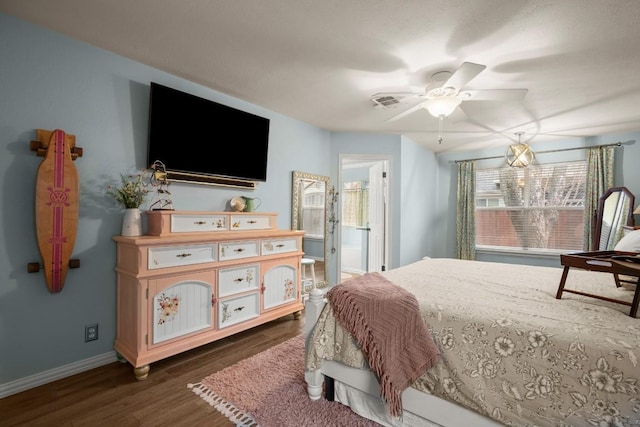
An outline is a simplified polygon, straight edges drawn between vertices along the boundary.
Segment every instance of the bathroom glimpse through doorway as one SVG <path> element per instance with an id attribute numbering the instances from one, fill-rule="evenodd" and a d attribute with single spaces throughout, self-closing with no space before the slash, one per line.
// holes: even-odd
<path id="1" fill-rule="evenodd" d="M 389 213 L 388 209 L 389 165 L 390 159 L 386 156 L 354 155 L 340 155 L 340 207 L 341 211 L 339 232 L 340 238 L 340 255 L 338 261 L 341 281 L 369 272 L 388 270 L 389 243 L 388 236 Z"/>

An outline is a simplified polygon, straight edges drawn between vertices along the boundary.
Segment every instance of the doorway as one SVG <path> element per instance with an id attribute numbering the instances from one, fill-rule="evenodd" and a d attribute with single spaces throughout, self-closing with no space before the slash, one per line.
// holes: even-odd
<path id="1" fill-rule="evenodd" d="M 339 198 L 341 211 L 339 233 L 340 254 L 338 261 L 339 281 L 369 272 L 386 271 L 389 267 L 389 226 L 390 222 L 389 203 L 390 173 L 390 156 L 365 155 L 353 155 L 341 154 L 339 158 Z"/>

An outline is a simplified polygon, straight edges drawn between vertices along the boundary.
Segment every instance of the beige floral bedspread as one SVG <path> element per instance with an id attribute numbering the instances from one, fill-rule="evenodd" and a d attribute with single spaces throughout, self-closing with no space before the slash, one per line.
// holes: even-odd
<path id="1" fill-rule="evenodd" d="M 383 273 L 386 278 L 414 293 L 420 303 L 423 316 L 442 353 L 440 363 L 414 383 L 413 387 L 459 404 L 507 425 L 520 426 L 640 426 L 640 320 L 628 316 L 629 306 L 567 293 L 558 301 L 555 296 L 562 272 L 562 268 L 542 267 L 447 259 L 428 259 Z M 307 355 L 307 370 L 317 369 L 322 359 L 337 360 L 355 367 L 366 368 L 366 360 L 350 335 L 336 324 L 327 304 L 312 335 L 311 348 Z M 616 298 L 631 301 L 634 292 L 627 288 L 616 288 L 612 275 L 573 269 L 569 272 L 566 289 L 581 289 Z"/>

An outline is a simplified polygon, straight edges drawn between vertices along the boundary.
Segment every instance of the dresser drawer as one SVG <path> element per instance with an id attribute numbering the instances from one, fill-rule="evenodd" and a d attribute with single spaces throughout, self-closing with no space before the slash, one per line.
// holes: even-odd
<path id="1" fill-rule="evenodd" d="M 258 289 L 259 275 L 259 264 L 249 264 L 238 267 L 220 269 L 218 272 L 218 293 L 219 297 L 223 297 L 243 292 L 249 291 L 254 289 Z"/>
<path id="2" fill-rule="evenodd" d="M 258 241 L 240 241 L 236 242 L 219 242 L 219 260 L 223 261 L 254 257 L 259 255 Z"/>
<path id="3" fill-rule="evenodd" d="M 295 252 L 299 250 L 298 245 L 299 239 L 295 238 L 282 238 L 280 239 L 266 239 L 262 240 L 261 249 L 261 255 L 267 255 L 283 253 L 290 252 Z"/>
<path id="4" fill-rule="evenodd" d="M 230 326 L 259 316 L 259 292 L 250 294 L 234 298 L 229 298 L 218 302 L 218 324 L 219 330 Z"/>
<path id="5" fill-rule="evenodd" d="M 228 217 L 224 215 L 186 214 L 175 214 L 171 216 L 171 233 L 188 232 L 201 232 L 224 231 L 228 231 L 229 229 L 227 222 Z"/>
<path id="6" fill-rule="evenodd" d="M 261 216 L 257 215 L 253 216 L 243 215 L 232 215 L 230 220 L 231 224 L 231 230 L 236 230 L 240 231 L 245 230 L 252 230 L 271 229 L 271 218 L 267 216 Z"/>
<path id="7" fill-rule="evenodd" d="M 150 270 L 212 262 L 216 261 L 216 243 L 210 243 L 208 244 L 161 247 L 153 247 L 148 249 L 148 269 Z"/>

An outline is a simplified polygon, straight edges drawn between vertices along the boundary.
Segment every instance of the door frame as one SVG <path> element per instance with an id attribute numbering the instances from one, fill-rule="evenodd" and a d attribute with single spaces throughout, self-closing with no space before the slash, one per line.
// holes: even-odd
<path id="1" fill-rule="evenodd" d="M 384 194 L 384 226 L 383 251 L 384 255 L 383 260 L 383 264 L 386 270 L 391 269 L 390 260 L 392 259 L 391 252 L 391 234 L 392 214 L 390 208 L 392 204 L 390 187 L 392 187 L 392 155 L 358 154 L 339 154 L 338 177 L 338 184 L 336 190 L 342 193 L 343 183 L 343 167 L 351 165 L 356 165 L 367 166 L 367 164 L 382 163 L 383 168 L 386 172 L 386 179 L 383 190 Z M 337 227 L 338 239 L 337 237 L 339 251 L 336 257 L 337 279 L 339 284 L 342 268 L 341 264 L 342 250 L 342 226 Z M 338 212 L 342 211 L 342 198 L 338 196 Z"/>

